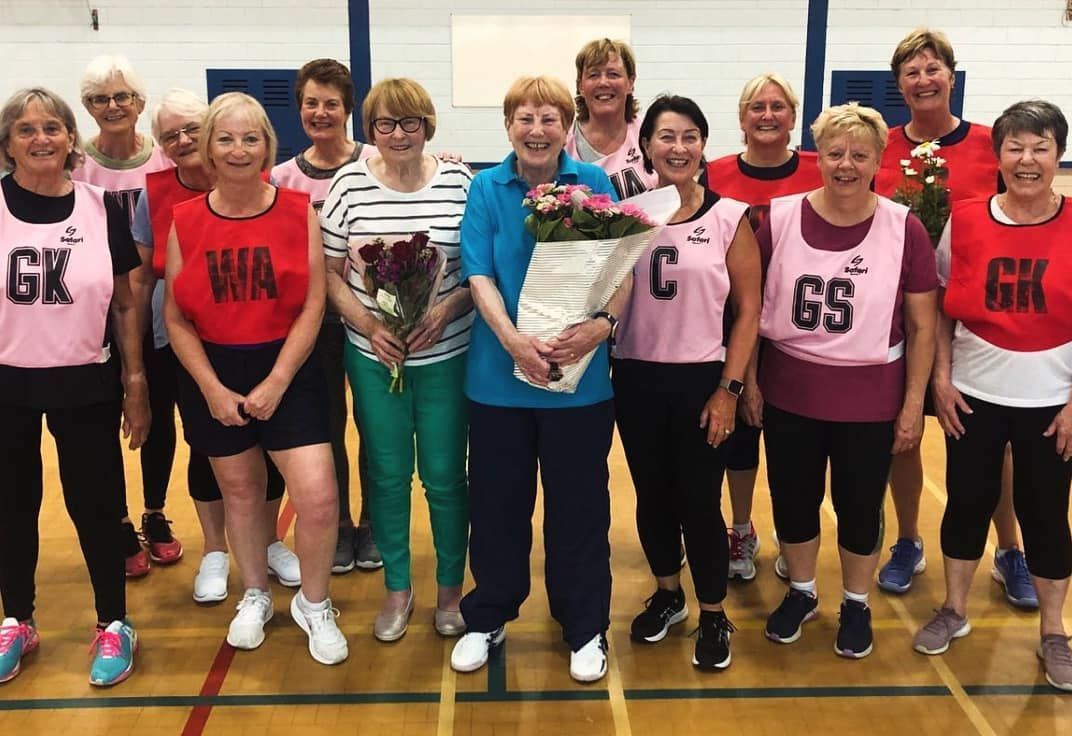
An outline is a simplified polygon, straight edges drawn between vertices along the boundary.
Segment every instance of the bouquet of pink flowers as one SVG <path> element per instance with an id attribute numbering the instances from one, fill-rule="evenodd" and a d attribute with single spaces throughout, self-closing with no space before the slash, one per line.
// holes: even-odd
<path id="1" fill-rule="evenodd" d="M 418 232 L 409 239 L 389 244 L 379 237 L 357 249 L 364 266 L 362 276 L 366 291 L 377 305 L 384 324 L 405 345 L 406 339 L 419 324 L 434 301 L 443 272 L 444 260 L 441 251 L 429 243 L 429 236 Z M 390 392 L 401 392 L 404 388 L 402 364 L 392 364 Z"/>
<path id="2" fill-rule="evenodd" d="M 582 185 L 559 185 L 555 183 L 544 183 L 529 191 L 522 203 L 533 212 L 525 218 L 525 226 L 535 237 L 537 241 L 574 241 L 619 238 L 643 232 L 657 226 L 642 209 L 628 203 L 616 203 L 607 194 L 593 195 L 589 187 Z"/>
<path id="3" fill-rule="evenodd" d="M 946 182 L 948 178 L 948 170 L 945 166 L 946 161 L 937 155 L 940 145 L 935 141 L 927 141 L 920 144 L 910 152 L 911 159 L 903 159 L 899 162 L 903 177 L 902 184 L 897 188 L 892 197 L 893 201 L 906 205 L 922 221 L 930 236 L 933 244 L 937 246 L 950 213 L 949 192 Z"/>

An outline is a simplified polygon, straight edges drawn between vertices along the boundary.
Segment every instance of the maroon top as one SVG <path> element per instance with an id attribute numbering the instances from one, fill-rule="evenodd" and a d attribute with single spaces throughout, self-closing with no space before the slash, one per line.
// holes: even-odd
<path id="1" fill-rule="evenodd" d="M 793 357 L 767 343 L 760 363 L 758 380 L 765 401 L 785 411 L 820 420 L 855 422 L 889 421 L 895 419 L 903 404 L 905 380 L 905 361 L 903 357 L 889 364 L 866 366 L 834 366 L 810 362 Z M 903 314 L 903 292 L 922 293 L 935 290 L 938 285 L 934 250 L 926 229 L 916 216 L 909 214 L 906 223 L 901 278 L 893 315 L 890 344 L 895 345 L 904 339 Z M 806 198 L 802 210 L 802 236 L 812 248 L 833 251 L 851 250 L 861 243 L 871 228 L 873 217 L 848 227 L 835 226 L 822 219 Z M 761 226 L 757 233 L 764 273 L 772 255 L 772 236 L 769 218 Z"/>

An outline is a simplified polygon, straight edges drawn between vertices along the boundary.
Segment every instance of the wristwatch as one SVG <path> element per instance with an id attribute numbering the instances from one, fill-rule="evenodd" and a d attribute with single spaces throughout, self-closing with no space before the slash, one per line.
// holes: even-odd
<path id="1" fill-rule="evenodd" d="M 599 311 L 592 315 L 592 319 L 603 318 L 609 322 L 611 329 L 609 339 L 610 343 L 613 344 L 615 340 L 617 327 L 618 329 L 619 320 L 613 315 L 606 311 Z"/>
<path id="2" fill-rule="evenodd" d="M 718 383 L 719 387 L 724 389 L 738 399 L 744 390 L 744 383 L 738 380 L 723 378 Z"/>

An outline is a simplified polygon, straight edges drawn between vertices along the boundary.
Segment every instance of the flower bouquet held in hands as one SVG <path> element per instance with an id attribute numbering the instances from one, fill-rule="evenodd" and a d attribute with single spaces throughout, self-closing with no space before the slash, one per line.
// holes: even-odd
<path id="1" fill-rule="evenodd" d="M 356 249 L 361 263 L 357 264 L 366 292 L 375 303 L 384 325 L 405 345 L 406 339 L 420 323 L 435 299 L 443 273 L 445 261 L 440 250 L 429 242 L 429 237 L 423 233 L 417 233 L 407 240 L 402 240 L 389 244 L 382 238 L 378 237 Z M 403 362 L 390 365 L 392 379 L 389 388 L 390 393 L 402 392 L 404 388 Z M 404 361 L 409 349 L 403 351 Z"/>
<path id="2" fill-rule="evenodd" d="M 569 327 L 583 322 L 605 306 L 658 232 L 681 204 L 676 188 L 667 187 L 647 192 L 619 203 L 604 195 L 593 195 L 589 187 L 548 183 L 529 190 L 522 204 L 532 212 L 525 219 L 526 228 L 535 236 L 536 243 L 518 301 L 517 328 L 523 334 L 545 341 L 558 336 Z M 594 348 L 577 362 L 562 367 L 552 362 L 548 385 L 538 387 L 555 392 L 574 393 L 595 352 Z M 514 376 L 531 385 L 520 368 L 515 365 Z"/>
<path id="3" fill-rule="evenodd" d="M 936 155 L 941 146 L 935 141 L 927 141 L 920 144 L 910 152 L 911 158 L 899 160 L 903 178 L 902 184 L 897 188 L 892 196 L 893 201 L 906 205 L 922 222 L 926 228 L 933 244 L 937 245 L 950 214 L 949 191 L 947 186 L 948 170 L 945 166 L 946 160 Z"/>

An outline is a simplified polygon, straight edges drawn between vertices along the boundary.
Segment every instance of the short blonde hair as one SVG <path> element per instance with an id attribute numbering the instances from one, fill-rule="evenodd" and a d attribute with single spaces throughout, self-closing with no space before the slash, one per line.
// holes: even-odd
<path id="1" fill-rule="evenodd" d="M 100 93 L 112 78 L 119 76 L 143 102 L 147 99 L 147 89 L 142 78 L 135 70 L 128 58 L 123 55 L 102 54 L 92 59 L 86 67 L 80 80 L 80 94 L 83 100 L 90 96 Z"/>
<path id="2" fill-rule="evenodd" d="M 908 61 L 925 50 L 930 50 L 954 73 L 956 62 L 951 44 L 947 36 L 940 31 L 920 27 L 913 30 L 900 41 L 895 50 L 891 59 L 890 66 L 895 79 L 899 77 L 901 65 Z"/>
<path id="3" fill-rule="evenodd" d="M 636 75 L 636 58 L 631 48 L 626 41 L 604 38 L 591 41 L 581 48 L 575 58 L 576 74 L 576 116 L 579 121 L 586 122 L 590 116 L 586 102 L 580 93 L 580 86 L 585 69 L 606 64 L 612 55 L 616 55 L 621 60 L 627 76 L 630 80 L 635 81 Z M 633 94 L 628 94 L 625 106 L 625 120 L 630 123 L 639 112 L 640 106 Z"/>
<path id="4" fill-rule="evenodd" d="M 268 171 L 274 166 L 278 147 L 278 137 L 264 109 L 256 99 L 244 93 L 238 92 L 229 92 L 217 96 L 209 106 L 204 118 L 201 135 L 198 142 L 198 148 L 202 163 L 208 170 L 213 171 L 215 166 L 209 155 L 209 147 L 220 119 L 233 113 L 244 113 L 255 126 L 260 128 L 267 141 L 267 151 L 260 171 Z"/>
<path id="5" fill-rule="evenodd" d="M 748 107 L 755 98 L 767 84 L 772 84 L 778 87 L 792 111 L 794 118 L 798 115 L 799 101 L 789 82 L 779 74 L 774 72 L 766 72 L 747 81 L 742 89 L 738 104 L 739 112 L 739 122 L 743 120 Z M 747 144 L 747 133 L 743 133 L 742 142 Z M 790 143 L 791 131 L 787 135 L 786 145 Z"/>
<path id="6" fill-rule="evenodd" d="M 826 142 L 836 136 L 845 135 L 855 138 L 870 139 L 880 156 L 886 147 L 888 135 L 888 127 L 880 113 L 875 109 L 860 105 L 856 102 L 829 107 L 820 114 L 810 128 L 817 148 L 822 150 Z"/>
<path id="7" fill-rule="evenodd" d="M 199 97 L 191 91 L 180 88 L 172 88 L 167 91 L 153 110 L 151 118 L 151 131 L 158 144 L 163 132 L 159 118 L 168 113 L 185 117 L 196 118 L 199 122 L 203 120 L 209 106 Z"/>
<path id="8" fill-rule="evenodd" d="M 7 151 L 12 135 L 12 128 L 16 120 L 23 114 L 30 103 L 35 101 L 39 103 L 46 113 L 59 119 L 73 138 L 72 149 L 64 161 L 64 169 L 69 172 L 81 165 L 84 159 L 84 153 L 81 139 L 76 126 L 76 119 L 71 108 L 59 95 L 45 88 L 37 87 L 18 90 L 9 98 L 0 110 L 0 169 L 15 171 L 16 164 Z"/>
<path id="9" fill-rule="evenodd" d="M 420 117 L 424 119 L 425 139 L 432 140 L 436 129 L 436 111 L 430 96 L 423 86 L 410 78 L 389 78 L 377 82 L 369 92 L 362 103 L 361 112 L 364 129 L 368 142 L 373 142 L 375 134 L 373 122 L 377 110 L 383 110 L 401 118 L 410 117 Z"/>
<path id="10" fill-rule="evenodd" d="M 546 75 L 532 77 L 522 77 L 516 80 L 508 90 L 504 98 L 503 111 L 506 124 L 509 125 L 517 108 L 524 104 L 539 106 L 550 105 L 559 109 L 564 129 L 568 129 L 574 121 L 574 101 L 565 85 L 557 79 Z"/>

